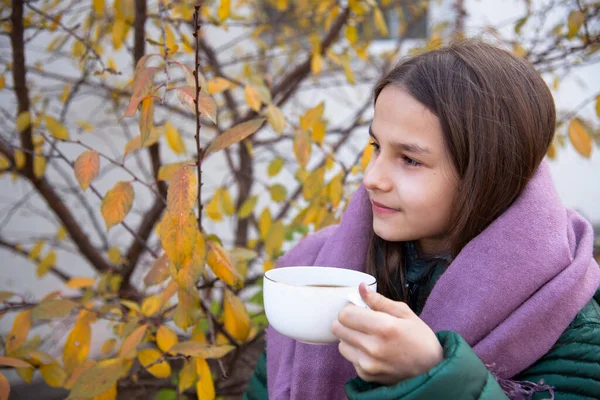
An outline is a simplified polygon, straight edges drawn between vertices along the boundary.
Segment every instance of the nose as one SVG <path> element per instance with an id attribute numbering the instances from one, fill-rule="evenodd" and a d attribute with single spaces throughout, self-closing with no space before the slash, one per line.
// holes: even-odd
<path id="1" fill-rule="evenodd" d="M 393 186 L 392 181 L 385 165 L 381 157 L 377 157 L 377 158 L 373 157 L 368 165 L 363 178 L 363 184 L 368 190 L 375 191 L 387 192 L 391 190 Z"/>

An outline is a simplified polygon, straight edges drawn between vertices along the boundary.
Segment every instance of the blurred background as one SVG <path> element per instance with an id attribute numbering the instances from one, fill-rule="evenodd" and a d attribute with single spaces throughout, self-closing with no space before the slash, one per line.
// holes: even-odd
<path id="1" fill-rule="evenodd" d="M 95 0 L 1 1 L 0 19 L 0 259 L 0 337 L 4 356 L 12 359 L 0 371 L 11 384 L 11 398 L 64 398 L 68 395 L 91 398 L 200 398 L 240 398 L 263 346 L 266 321 L 262 308 L 262 273 L 273 267 L 277 258 L 309 232 L 337 223 L 369 160 L 367 128 L 373 113 L 371 92 L 374 82 L 401 57 L 435 48 L 462 37 L 477 37 L 511 50 L 532 63 L 552 89 L 558 113 L 556 137 L 547 157 L 562 203 L 582 213 L 600 234 L 600 2 L 588 0 L 387 0 L 217 0 L 209 1 Z M 173 238 L 159 229 L 172 211 L 167 192 L 181 190 L 182 166 L 197 179 L 188 209 L 177 210 L 197 223 L 179 237 Z M 177 342 L 205 343 L 211 351 L 228 353 L 214 358 L 198 352 L 182 357 L 168 351 Z M 215 137 L 230 135 L 233 144 L 220 151 L 204 154 Z M 209 382 L 200 378 L 203 362 L 212 372 Z M 107 372 L 107 381 L 91 382 L 88 377 Z M 600 258 L 600 244 L 596 238 L 596 258 Z"/>

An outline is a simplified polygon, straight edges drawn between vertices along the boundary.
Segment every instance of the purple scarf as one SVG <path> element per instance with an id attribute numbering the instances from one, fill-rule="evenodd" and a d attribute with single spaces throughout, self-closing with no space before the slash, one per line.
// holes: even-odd
<path id="1" fill-rule="evenodd" d="M 465 246 L 435 285 L 420 316 L 434 331 L 450 330 L 459 333 L 472 347 L 485 364 L 494 366 L 494 373 L 501 378 L 510 378 L 522 371 L 546 354 L 576 315 L 593 296 L 600 283 L 600 269 L 592 257 L 593 235 L 591 225 L 578 214 L 563 207 L 553 186 L 548 166 L 543 161 L 519 199 L 484 231 Z M 328 400 L 345 398 L 344 384 L 356 375 L 353 366 L 339 354 L 337 345 L 306 345 L 285 337 L 269 327 L 267 334 L 267 361 L 269 398 L 273 400 L 290 399 Z M 370 232 L 372 228 L 372 210 L 365 188 L 361 186 L 353 197 L 340 224 L 326 228 L 305 238 L 293 249 L 279 259 L 278 267 L 298 265 L 314 265 L 364 270 Z"/>

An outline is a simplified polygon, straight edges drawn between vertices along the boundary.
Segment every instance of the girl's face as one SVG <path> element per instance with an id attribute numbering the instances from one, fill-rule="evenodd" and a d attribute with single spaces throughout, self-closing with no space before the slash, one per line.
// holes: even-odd
<path id="1" fill-rule="evenodd" d="M 421 253 L 431 255 L 448 251 L 449 247 L 447 236 L 452 203 L 458 187 L 458 176 L 445 147 L 441 126 L 438 118 L 403 89 L 388 84 L 381 92 L 376 102 L 374 116 L 370 129 L 371 143 L 374 147 L 374 152 L 365 174 L 363 181 L 372 203 L 373 215 L 373 229 L 378 236 L 387 241 L 416 241 Z"/>

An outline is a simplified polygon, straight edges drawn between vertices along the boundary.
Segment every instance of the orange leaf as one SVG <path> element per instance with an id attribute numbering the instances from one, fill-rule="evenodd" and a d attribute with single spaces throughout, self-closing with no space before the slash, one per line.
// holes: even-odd
<path id="1" fill-rule="evenodd" d="M 151 137 L 151 133 L 153 129 L 154 104 L 152 97 L 147 97 L 143 99 L 142 104 L 139 120 L 139 126 L 140 132 L 141 144 L 144 145 L 147 140 Z"/>
<path id="2" fill-rule="evenodd" d="M 10 357 L 6 357 L 0 356 L 0 365 L 18 368 L 32 368 L 33 366 L 27 362 L 20 359 Z"/>
<path id="3" fill-rule="evenodd" d="M 99 170 L 100 163 L 99 154 L 95 151 L 85 151 L 81 153 L 75 161 L 74 166 L 75 176 L 81 187 L 84 191 L 88 188 L 89 184 L 97 177 Z"/>
<path id="4" fill-rule="evenodd" d="M 156 340 L 157 344 L 161 351 L 168 352 L 172 346 L 178 343 L 178 338 L 176 333 L 170 328 L 165 325 L 160 325 L 157 331 Z"/>
<path id="5" fill-rule="evenodd" d="M 311 149 L 310 139 L 307 131 L 302 129 L 298 129 L 295 134 L 293 146 L 294 153 L 300 165 L 305 168 L 308 162 L 310 157 Z"/>
<path id="6" fill-rule="evenodd" d="M 192 168 L 188 166 L 183 166 L 177 170 L 171 179 L 167 195 L 167 210 L 173 215 L 180 215 L 180 216 L 189 214 L 192 210 L 198 194 L 198 188 L 196 176 Z"/>
<path id="7" fill-rule="evenodd" d="M 146 97 L 152 93 L 153 83 L 153 78 L 156 73 L 162 69 L 159 67 L 151 67 L 149 68 L 144 68 L 135 73 L 132 91 L 132 96 L 129 103 L 126 108 L 125 112 L 121 118 L 130 117 L 134 115 L 140 102 Z"/>
<path id="8" fill-rule="evenodd" d="M 143 325 L 136 328 L 123 342 L 119 353 L 119 357 L 124 358 L 131 358 L 135 357 L 137 347 L 141 342 L 145 335 L 147 329 L 147 325 Z"/>
<path id="9" fill-rule="evenodd" d="M 286 126 L 286 121 L 284 116 L 280 109 L 274 105 L 269 105 L 266 110 L 266 115 L 269 123 L 275 132 L 281 134 L 284 130 Z"/>
<path id="10" fill-rule="evenodd" d="M 249 85 L 244 88 L 245 94 L 245 98 L 247 103 L 250 107 L 250 108 L 256 112 L 260 111 L 261 105 L 262 103 L 260 95 L 257 89 L 252 86 Z"/>
<path id="11" fill-rule="evenodd" d="M 71 398 L 88 398 L 100 395 L 110 390 L 121 376 L 123 372 L 123 361 L 117 358 L 100 361 L 95 365 L 83 372 L 74 383 L 70 395 Z"/>
<path id="12" fill-rule="evenodd" d="M 198 103 L 197 110 L 204 116 L 208 117 L 212 122 L 217 123 L 217 106 L 212 97 L 201 90 L 198 97 Z M 190 86 L 185 86 L 177 89 L 178 96 L 183 105 L 187 107 L 190 111 L 195 112 L 196 108 L 195 106 L 196 94 L 194 87 Z"/>
<path id="13" fill-rule="evenodd" d="M 120 181 L 116 183 L 112 189 L 104 196 L 101 206 L 101 212 L 106 224 L 107 231 L 113 226 L 123 221 L 125 217 L 131 209 L 134 197 L 134 193 L 132 185 L 127 182 Z"/>
<path id="14" fill-rule="evenodd" d="M 9 382 L 6 377 L 2 374 L 0 374 L 0 399 L 4 399 L 8 400 L 9 399 L 10 391 L 10 386 Z"/>
<path id="15" fill-rule="evenodd" d="M 227 130 L 213 140 L 211 142 L 206 151 L 207 154 L 221 150 L 244 139 L 255 132 L 261 127 L 265 120 L 264 118 L 258 118 L 237 125 Z"/>
<path id="16" fill-rule="evenodd" d="M 570 122 L 568 130 L 569 138 L 573 145 L 576 151 L 585 157 L 590 158 L 592 150 L 592 138 L 586 127 L 579 118 L 575 118 Z"/>
<path id="17" fill-rule="evenodd" d="M 228 80 L 224 78 L 220 77 L 216 77 L 208 81 L 208 91 L 211 95 L 217 93 L 230 89 L 232 87 L 232 83 Z"/>
<path id="18" fill-rule="evenodd" d="M 79 289 L 93 286 L 96 282 L 95 279 L 87 277 L 77 277 L 70 279 L 66 284 L 67 287 L 74 289 Z"/>
<path id="19" fill-rule="evenodd" d="M 169 276 L 169 272 L 168 265 L 169 261 L 167 256 L 168 255 L 164 254 L 156 260 L 155 260 L 151 268 L 148 272 L 144 278 L 144 283 L 146 286 L 150 286 L 158 284 L 164 282 Z"/>
<path id="20" fill-rule="evenodd" d="M 233 264 L 230 257 L 224 248 L 216 242 L 210 241 L 209 240 L 208 245 L 209 250 L 207 260 L 209 266 L 215 275 L 229 285 L 236 286 L 243 284 L 242 278 Z"/>
<path id="21" fill-rule="evenodd" d="M 159 234 L 163 248 L 168 256 L 170 261 L 179 267 L 192 253 L 196 240 L 197 231 L 196 220 L 194 213 L 180 214 L 173 215 L 167 211 L 162 219 Z"/>

